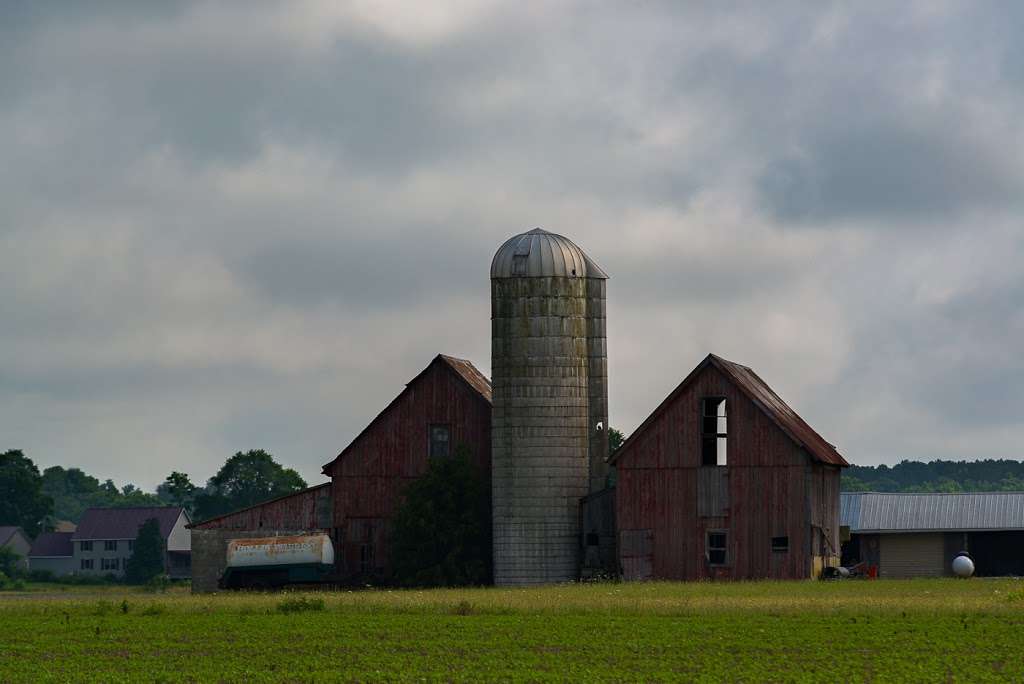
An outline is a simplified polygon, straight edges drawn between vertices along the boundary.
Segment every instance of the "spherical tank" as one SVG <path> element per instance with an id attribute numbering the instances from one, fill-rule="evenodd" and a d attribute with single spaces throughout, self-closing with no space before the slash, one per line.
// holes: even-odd
<path id="1" fill-rule="evenodd" d="M 605 313 L 607 275 L 572 240 L 537 228 L 507 240 L 497 251 L 491 265 L 492 311 L 492 480 L 494 524 L 494 578 L 497 585 L 523 585 L 576 580 L 579 572 L 579 498 L 604 487 L 607 470 L 607 359 Z"/>

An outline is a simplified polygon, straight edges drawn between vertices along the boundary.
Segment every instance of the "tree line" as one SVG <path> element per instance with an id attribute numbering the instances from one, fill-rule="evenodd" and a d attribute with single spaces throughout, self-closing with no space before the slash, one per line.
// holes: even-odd
<path id="1" fill-rule="evenodd" d="M 989 459 L 977 461 L 949 461 L 939 460 L 924 462 L 905 460 L 894 466 L 853 466 L 843 470 L 841 482 L 841 490 L 851 492 L 864 491 L 887 492 L 941 492 L 1024 491 L 1024 462 L 1006 459 L 996 460 Z"/>
<path id="2" fill-rule="evenodd" d="M 78 522 L 85 510 L 93 507 L 183 506 L 194 520 L 199 521 L 303 489 L 308 485 L 295 470 L 281 466 L 264 449 L 238 452 L 228 458 L 220 469 L 202 486 L 194 484 L 186 473 L 173 470 L 154 492 L 147 492 L 130 483 L 118 488 L 111 479 L 103 481 L 75 467 L 52 466 L 41 471 L 22 450 L 13 449 L 0 453 L 0 525 L 19 525 L 31 538 L 54 527 L 58 521 Z"/>

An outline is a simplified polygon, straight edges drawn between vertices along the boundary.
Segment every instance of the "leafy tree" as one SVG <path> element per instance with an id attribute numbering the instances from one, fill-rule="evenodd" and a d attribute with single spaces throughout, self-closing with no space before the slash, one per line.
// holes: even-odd
<path id="1" fill-rule="evenodd" d="M 76 523 L 87 508 L 94 507 L 154 506 L 160 505 L 160 500 L 154 495 L 143 491 L 131 484 L 126 484 L 120 491 L 111 479 L 102 482 L 78 468 L 64 468 L 60 466 L 54 466 L 44 470 L 42 491 L 54 500 L 53 517 L 59 520 L 69 520 Z"/>
<path id="2" fill-rule="evenodd" d="M 391 529 L 391 556 L 394 582 L 408 586 L 440 586 L 479 585 L 490 583 L 492 570 L 490 483 L 470 461 L 468 450 L 460 445 L 451 457 L 431 460 L 427 474 L 407 486 L 403 502 L 396 512 Z"/>
<path id="3" fill-rule="evenodd" d="M 608 433 L 609 456 L 614 455 L 616 451 L 620 448 L 625 440 L 624 434 L 619 430 L 609 426 Z"/>
<path id="4" fill-rule="evenodd" d="M 1018 491 L 1024 489 L 1024 462 L 1005 459 L 997 460 L 987 459 L 978 461 L 949 461 L 937 460 L 929 462 L 909 461 L 905 460 L 894 466 L 852 466 L 844 470 L 842 477 L 842 491 L 910 492 L 945 492 Z"/>
<path id="5" fill-rule="evenodd" d="M 160 531 L 158 521 L 154 518 L 150 518 L 140 527 L 134 543 L 134 550 L 131 557 L 127 560 L 125 570 L 125 580 L 131 584 L 143 584 L 164 572 L 164 541 Z"/>
<path id="6" fill-rule="evenodd" d="M 158 498 L 165 504 L 184 507 L 191 513 L 198 487 L 190 481 L 188 475 L 174 470 L 157 488 L 156 493 Z"/>
<path id="7" fill-rule="evenodd" d="M 19 526 L 31 537 L 35 537 L 41 531 L 43 522 L 52 510 L 53 500 L 42 491 L 42 478 L 36 465 L 19 450 L 14 449 L 0 454 L 0 525 L 12 525 Z"/>
<path id="8" fill-rule="evenodd" d="M 8 547 L 0 547 L 0 575 L 5 575 L 8 577 L 14 577 L 23 574 L 23 557 L 12 549 Z"/>
<path id="9" fill-rule="evenodd" d="M 304 489 L 308 485 L 295 470 L 281 466 L 265 450 L 251 450 L 245 453 L 238 452 L 227 460 L 218 473 L 208 480 L 207 487 L 195 496 L 195 510 L 197 518 L 202 520 Z"/>

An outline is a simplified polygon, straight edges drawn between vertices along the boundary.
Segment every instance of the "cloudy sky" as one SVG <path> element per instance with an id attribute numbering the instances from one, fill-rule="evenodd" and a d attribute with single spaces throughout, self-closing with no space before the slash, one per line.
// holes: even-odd
<path id="1" fill-rule="evenodd" d="M 709 350 L 751 366 L 853 463 L 873 464 L 904 459 L 1021 457 L 1024 398 L 1024 9 L 1012 2 L 601 3 L 351 2 L 44 3 L 14 0 L 0 11 L 0 448 L 21 448 L 41 466 L 62 464 L 151 489 L 174 468 L 204 482 L 234 451 L 263 447 L 310 479 L 438 352 L 464 356 L 489 373 L 489 261 L 503 239 L 538 225 L 573 238 L 609 273 L 610 422 L 629 433 Z"/>

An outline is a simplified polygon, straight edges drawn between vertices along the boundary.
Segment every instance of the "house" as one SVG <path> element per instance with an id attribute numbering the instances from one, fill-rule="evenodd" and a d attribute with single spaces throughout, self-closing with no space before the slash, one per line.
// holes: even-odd
<path id="1" fill-rule="evenodd" d="M 711 354 L 703 360 L 628 438 L 611 460 L 616 469 L 615 522 L 618 533 L 617 551 L 623 579 L 702 579 L 815 578 L 825 566 L 838 565 L 840 552 L 839 507 L 840 470 L 848 465 L 840 453 L 801 419 L 752 369 Z"/>
<path id="2" fill-rule="evenodd" d="M 322 467 L 330 482 L 192 525 L 194 560 L 192 588 L 197 592 L 216 590 L 218 576 L 224 570 L 226 541 L 232 538 L 284 535 L 318 531 L 329 533 L 334 544 L 338 575 L 350 581 L 385 578 L 390 574 L 388 528 L 407 484 L 426 474 L 431 458 L 444 458 L 464 448 L 489 482 L 491 459 L 491 383 L 467 360 L 438 354 L 333 460 Z"/>
<path id="3" fill-rule="evenodd" d="M 77 567 L 73 553 L 72 532 L 55 531 L 41 533 L 33 543 L 28 555 L 29 569 L 33 571 L 45 571 L 57 576 L 74 574 Z"/>
<path id="4" fill-rule="evenodd" d="M 845 567 L 863 563 L 866 571 L 883 578 L 901 578 L 952 575 L 951 561 L 959 552 L 966 551 L 973 557 L 978 576 L 1024 575 L 1024 492 L 954 493 L 843 493 L 841 497 L 841 524 L 845 540 L 842 547 L 842 562 Z"/>
<path id="5" fill-rule="evenodd" d="M 70 534 L 72 549 L 72 573 L 83 574 L 123 576 L 126 565 L 134 550 L 134 543 L 140 527 L 150 519 L 156 519 L 165 545 L 165 571 L 173 578 L 190 578 L 191 554 L 191 533 L 187 526 L 190 522 L 187 512 L 182 507 L 93 508 L 87 509 L 78 524 L 76 531 Z M 55 548 L 58 543 L 55 538 L 53 542 Z"/>
<path id="6" fill-rule="evenodd" d="M 20 557 L 18 564 L 22 569 L 28 569 L 28 564 L 27 557 L 31 547 L 31 543 L 25 533 L 20 527 L 14 526 L 0 526 L 0 548 L 8 548 Z"/>

